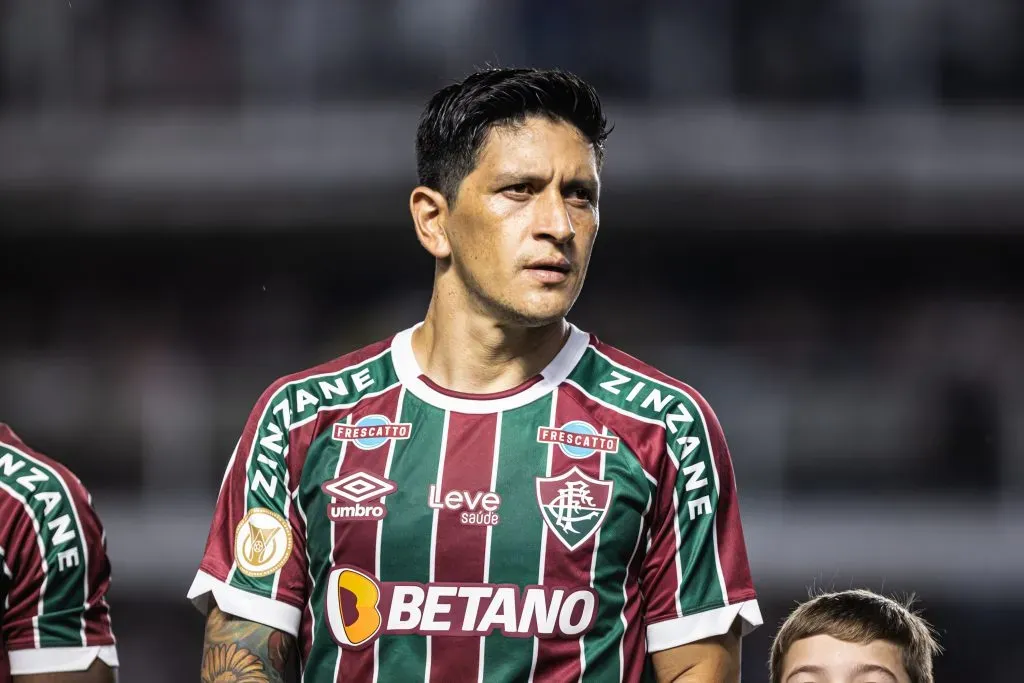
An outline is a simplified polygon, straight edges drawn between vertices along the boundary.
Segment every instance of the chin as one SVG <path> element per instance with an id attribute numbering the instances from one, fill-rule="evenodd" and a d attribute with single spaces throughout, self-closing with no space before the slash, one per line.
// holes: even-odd
<path id="1" fill-rule="evenodd" d="M 505 295 L 481 297 L 496 318 L 508 324 L 525 327 L 541 327 L 559 322 L 565 318 L 575 302 L 577 292 L 571 292 L 567 290 L 538 292 L 534 291 L 519 292 L 506 290 Z"/>
<path id="2" fill-rule="evenodd" d="M 565 318 L 572 306 L 567 302 L 545 302 L 541 304 L 537 302 L 524 303 L 510 308 L 508 312 L 512 314 L 510 322 L 529 327 L 540 327 L 556 323 Z"/>
<path id="3" fill-rule="evenodd" d="M 557 323 L 564 319 L 565 313 L 555 315 L 550 315 L 528 314 L 519 316 L 514 322 L 523 327 L 543 327 Z"/>

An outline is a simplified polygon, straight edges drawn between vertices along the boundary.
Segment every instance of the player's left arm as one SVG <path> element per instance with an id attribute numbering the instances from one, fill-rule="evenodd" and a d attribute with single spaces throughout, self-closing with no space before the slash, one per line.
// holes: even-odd
<path id="1" fill-rule="evenodd" d="M 658 483 L 649 514 L 649 548 L 639 577 L 645 598 L 647 646 L 658 681 L 686 683 L 734 683 L 740 679 L 740 639 L 762 623 L 746 553 L 731 460 L 720 424 L 707 402 L 690 388 L 669 405 L 665 414 L 665 453 L 654 476 Z"/>
<path id="2" fill-rule="evenodd" d="M 2 617 L 2 634 L 14 683 L 117 683 L 118 658 L 106 598 L 110 580 L 110 567 L 101 523 L 81 482 L 65 469 L 39 459 L 29 449 L 19 449 L 33 477 L 34 490 L 23 493 L 15 485 L 6 487 L 20 505 L 14 519 L 8 520 L 7 546 L 4 550 L 4 571 L 8 577 L 7 608 Z"/>

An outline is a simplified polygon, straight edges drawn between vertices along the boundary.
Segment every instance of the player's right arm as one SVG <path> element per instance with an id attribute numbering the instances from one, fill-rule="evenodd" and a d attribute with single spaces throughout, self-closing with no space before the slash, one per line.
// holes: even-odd
<path id="1" fill-rule="evenodd" d="M 207 616 L 201 675 L 201 681 L 241 680 L 257 683 L 285 681 L 296 669 L 296 642 L 306 597 L 305 524 L 291 497 L 298 475 L 291 460 L 298 449 L 291 448 L 291 401 L 288 384 L 282 381 L 271 386 L 262 396 L 251 413 L 224 476 L 204 554 L 188 596 Z"/>
<path id="2" fill-rule="evenodd" d="M 210 610 L 207 620 L 204 644 L 201 679 L 201 683 L 214 683 L 225 680 L 248 681 L 252 683 L 284 683 L 291 680 L 297 665 L 296 641 L 293 636 L 268 626 L 224 613 L 216 606 Z"/>

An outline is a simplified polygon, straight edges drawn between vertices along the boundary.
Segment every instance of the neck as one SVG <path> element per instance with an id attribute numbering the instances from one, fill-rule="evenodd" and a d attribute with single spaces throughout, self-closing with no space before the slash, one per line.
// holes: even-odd
<path id="1" fill-rule="evenodd" d="M 444 298 L 434 294 L 423 323 L 412 335 L 413 352 L 422 371 L 434 382 L 453 391 L 484 394 L 504 391 L 514 388 L 541 372 L 561 350 L 569 334 L 569 325 L 562 319 L 544 326 L 526 327 L 509 325 L 462 306 L 450 310 L 443 304 Z"/>

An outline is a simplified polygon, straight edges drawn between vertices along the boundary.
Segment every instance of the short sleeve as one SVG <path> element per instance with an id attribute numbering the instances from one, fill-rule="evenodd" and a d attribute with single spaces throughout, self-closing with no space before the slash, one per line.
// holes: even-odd
<path id="1" fill-rule="evenodd" d="M 6 519 L 0 530 L 0 568 L 5 586 L 2 630 L 12 675 L 22 675 L 85 670 L 98 658 L 113 668 L 119 664 L 106 596 L 110 585 L 111 572 L 102 525 L 81 482 L 65 468 L 14 440 L 10 434 L 0 436 L 0 474 L 0 515 Z"/>
<path id="2" fill-rule="evenodd" d="M 287 460 L 289 452 L 290 416 L 287 398 L 280 382 L 266 390 L 252 411 L 226 469 L 214 511 L 212 523 L 199 569 L 187 595 L 204 614 L 212 597 L 221 611 L 297 635 L 307 591 L 304 523 L 294 506 Z"/>
<path id="3" fill-rule="evenodd" d="M 714 413 L 701 396 L 691 389 L 678 397 L 665 412 L 665 450 L 658 469 L 656 496 L 649 512 L 649 546 L 641 572 L 641 583 L 645 599 L 648 651 L 655 652 L 726 633 L 739 618 L 744 635 L 762 623 L 748 562 L 731 459 L 722 429 Z"/>

